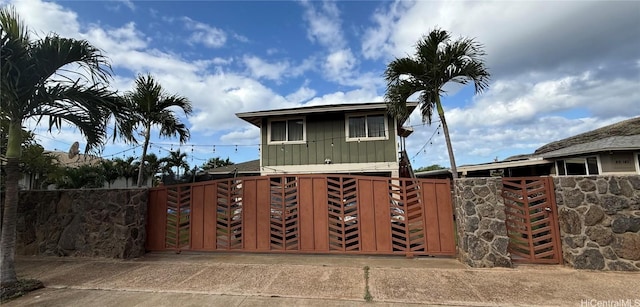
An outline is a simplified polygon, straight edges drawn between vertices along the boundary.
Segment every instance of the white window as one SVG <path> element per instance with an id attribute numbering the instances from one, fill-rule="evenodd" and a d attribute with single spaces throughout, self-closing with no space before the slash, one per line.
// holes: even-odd
<path id="1" fill-rule="evenodd" d="M 598 160 L 596 156 L 590 157 L 570 158 L 556 161 L 556 165 L 557 175 L 561 176 L 568 175 L 597 175 L 600 173 Z"/>
<path id="2" fill-rule="evenodd" d="M 297 118 L 295 119 L 272 120 L 269 122 L 268 137 L 268 143 L 301 143 L 305 142 L 306 136 L 306 129 L 305 122 L 304 118 Z"/>
<path id="3" fill-rule="evenodd" d="M 388 139 L 387 122 L 387 117 L 383 114 L 369 114 L 365 115 L 351 115 L 346 117 L 346 141 L 354 141 L 381 140 Z"/>

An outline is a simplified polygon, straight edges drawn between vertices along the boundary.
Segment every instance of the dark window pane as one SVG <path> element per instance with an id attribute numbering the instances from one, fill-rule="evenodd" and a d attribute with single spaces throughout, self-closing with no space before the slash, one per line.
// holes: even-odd
<path id="1" fill-rule="evenodd" d="M 298 119 L 300 120 L 289 120 L 288 123 L 288 141 L 302 141 L 303 139 L 303 128 L 304 124 L 302 119 Z"/>
<path id="2" fill-rule="evenodd" d="M 368 137 L 385 137 L 384 115 L 378 115 L 376 116 L 368 116 L 367 119 L 367 123 Z"/>
<path id="3" fill-rule="evenodd" d="M 557 163 L 556 164 L 559 176 L 560 175 L 566 175 L 565 169 L 565 165 L 564 160 L 559 160 L 555 162 Z"/>
<path id="4" fill-rule="evenodd" d="M 285 141 L 286 139 L 286 122 L 284 121 L 272 121 L 271 124 L 271 141 Z"/>
<path id="5" fill-rule="evenodd" d="M 595 157 L 590 157 L 586 159 L 587 161 L 589 175 L 595 175 L 599 174 L 598 169 L 597 158 Z"/>
<path id="6" fill-rule="evenodd" d="M 567 175 L 586 175 L 587 171 L 584 158 L 577 158 L 573 159 L 566 159 L 565 162 L 567 171 Z"/>
<path id="7" fill-rule="evenodd" d="M 365 121 L 365 117 L 350 117 L 349 120 L 349 138 L 353 138 L 366 137 Z"/>

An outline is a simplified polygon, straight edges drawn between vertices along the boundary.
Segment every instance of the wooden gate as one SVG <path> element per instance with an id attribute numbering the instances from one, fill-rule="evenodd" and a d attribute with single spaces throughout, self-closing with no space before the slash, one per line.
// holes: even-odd
<path id="1" fill-rule="evenodd" d="M 558 223 L 558 216 L 552 178 L 548 177 L 522 177 L 518 178 L 502 178 L 503 188 L 502 193 L 506 209 L 506 221 L 507 231 L 510 241 L 508 248 L 514 262 L 560 264 L 562 260 Z"/>
<path id="2" fill-rule="evenodd" d="M 247 177 L 154 188 L 150 189 L 147 229 L 147 250 L 241 251 L 249 252 L 389 254 L 414 255 L 454 255 L 456 251 L 449 180 L 400 179 L 384 177 L 315 175 L 288 175 L 282 176 Z"/>

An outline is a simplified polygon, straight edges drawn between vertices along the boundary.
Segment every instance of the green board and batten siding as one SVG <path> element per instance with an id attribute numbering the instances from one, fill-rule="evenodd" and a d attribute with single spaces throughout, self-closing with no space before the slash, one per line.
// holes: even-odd
<path id="1" fill-rule="evenodd" d="M 268 129 L 268 121 L 265 117 L 262 121 L 261 137 L 262 141 L 262 166 L 269 166 L 323 164 L 327 158 L 332 160 L 332 164 L 345 163 L 397 162 L 396 138 L 393 119 L 389 117 L 387 131 L 389 138 L 385 140 L 353 142 L 346 142 L 345 125 L 345 115 L 340 113 L 306 115 L 306 144 L 279 144 L 267 145 Z"/>

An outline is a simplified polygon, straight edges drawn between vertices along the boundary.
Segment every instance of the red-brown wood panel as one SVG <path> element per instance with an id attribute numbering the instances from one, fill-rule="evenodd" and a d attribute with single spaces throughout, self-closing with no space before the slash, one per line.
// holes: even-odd
<path id="1" fill-rule="evenodd" d="M 203 248 L 204 209 L 204 189 L 202 185 L 198 186 L 193 186 L 191 189 L 191 210 L 190 214 L 191 224 L 191 249 L 198 250 L 204 249 Z"/>
<path id="2" fill-rule="evenodd" d="M 440 252 L 445 253 L 455 253 L 455 238 L 453 222 L 453 214 L 451 194 L 450 186 L 449 182 L 443 183 L 435 184 L 436 194 L 436 201 L 438 208 L 438 219 L 440 243 Z"/>
<path id="3" fill-rule="evenodd" d="M 358 215 L 360 231 L 361 248 L 363 252 L 376 252 L 376 238 L 375 215 L 375 208 L 373 198 L 373 185 L 372 180 L 366 179 L 358 179 Z"/>
<path id="4" fill-rule="evenodd" d="M 243 226 L 242 224 L 243 246 L 245 250 L 256 250 L 257 246 L 257 220 L 256 216 L 257 212 L 257 184 L 255 179 L 245 179 L 242 184 L 243 195 L 242 200 L 242 212 L 243 216 L 242 218 Z"/>
<path id="5" fill-rule="evenodd" d="M 300 242 L 300 249 L 304 251 L 313 251 L 315 247 L 314 243 L 314 201 L 313 178 L 299 178 L 299 185 L 298 194 L 299 200 L 298 207 L 300 214 L 299 218 L 300 226 L 300 230 L 299 234 Z"/>
<path id="6" fill-rule="evenodd" d="M 158 189 L 156 190 L 151 190 L 150 192 L 147 221 L 148 230 L 147 235 L 147 250 L 161 250 L 165 249 L 166 222 L 167 206 L 167 189 Z"/>
<path id="7" fill-rule="evenodd" d="M 376 250 L 382 252 L 392 252 L 391 221 L 389 193 L 389 185 L 388 180 L 373 180 L 373 189 L 374 191 L 373 198 L 375 210 L 376 240 Z"/>
<path id="8" fill-rule="evenodd" d="M 269 179 L 262 177 L 264 178 L 256 179 L 257 199 L 256 209 L 257 231 L 257 250 L 264 251 L 270 250 L 270 217 L 271 213 L 270 206 L 270 192 Z"/>
<path id="9" fill-rule="evenodd" d="M 215 250 L 216 246 L 216 221 L 217 217 L 216 190 L 216 183 L 212 183 L 204 186 L 204 207 L 203 213 L 204 217 L 203 234 L 203 248 L 207 250 Z"/>
<path id="10" fill-rule="evenodd" d="M 326 178 L 314 178 L 313 181 L 314 227 L 314 246 L 316 251 L 325 252 L 329 250 L 328 214 L 328 206 L 327 185 Z"/>
<path id="11" fill-rule="evenodd" d="M 436 189 L 435 184 L 423 184 L 423 196 L 425 223 L 426 249 L 429 252 L 439 252 L 441 248 L 440 239 L 439 228 L 438 209 Z"/>

